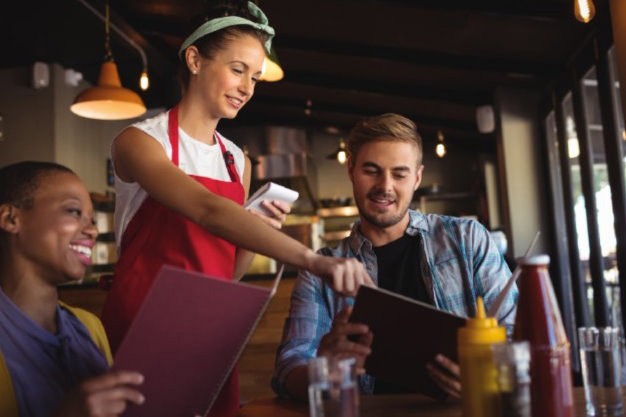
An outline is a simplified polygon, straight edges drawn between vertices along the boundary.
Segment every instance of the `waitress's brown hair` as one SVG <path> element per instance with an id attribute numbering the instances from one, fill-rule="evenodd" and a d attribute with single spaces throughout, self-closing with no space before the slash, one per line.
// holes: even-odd
<path id="1" fill-rule="evenodd" d="M 269 36 L 263 31 L 247 25 L 236 25 L 227 27 L 199 38 L 199 39 L 192 44 L 197 47 L 199 52 L 204 58 L 211 59 L 217 51 L 226 49 L 231 41 L 243 35 L 249 35 L 257 39 L 264 45 Z M 248 0 L 229 0 L 220 2 L 210 1 L 208 2 L 211 6 L 206 13 L 193 20 L 188 34 L 192 33 L 202 24 L 212 19 L 228 16 L 236 16 L 241 17 L 256 23 L 262 23 L 250 11 L 248 5 Z M 189 83 L 190 73 L 185 62 L 183 62 L 179 74 L 181 85 L 184 90 Z"/>

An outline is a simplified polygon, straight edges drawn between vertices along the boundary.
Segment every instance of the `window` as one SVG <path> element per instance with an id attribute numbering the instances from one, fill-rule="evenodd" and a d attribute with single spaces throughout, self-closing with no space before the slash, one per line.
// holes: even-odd
<path id="1" fill-rule="evenodd" d="M 614 224 L 614 219 L 604 142 L 596 69 L 592 67 L 585 75 L 582 80 L 582 95 L 587 133 L 590 142 L 593 171 L 591 175 L 597 213 L 596 219 L 598 227 L 604 277 L 607 287 L 607 297 L 609 304 L 610 317 L 612 322 L 620 315 L 619 300 L 618 271 L 616 261 L 616 238 Z M 584 235 L 579 235 L 579 247 L 581 258 L 589 259 L 589 241 L 584 239 Z M 576 201 L 575 212 L 584 211 L 584 205 Z"/>

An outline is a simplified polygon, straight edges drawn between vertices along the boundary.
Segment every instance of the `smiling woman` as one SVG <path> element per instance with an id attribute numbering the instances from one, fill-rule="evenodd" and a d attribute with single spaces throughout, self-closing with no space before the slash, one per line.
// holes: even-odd
<path id="1" fill-rule="evenodd" d="M 89 195 L 81 180 L 68 168 L 54 163 L 26 161 L 0 168 L 0 393 L 0 416 L 7 417 L 26 415 L 36 417 L 93 415 L 94 409 L 112 416 L 119 415 L 125 408 L 128 400 L 139 405 L 143 400 L 140 393 L 129 386 L 141 383 L 142 376 L 134 371 L 107 372 L 111 356 L 102 325 L 96 317 L 86 311 L 69 307 L 58 300 L 57 285 L 82 278 L 91 262 L 90 255 L 97 233 L 93 220 L 93 209 Z"/>
<path id="2" fill-rule="evenodd" d="M 93 223 L 93 209 L 89 195 L 81 181 L 71 170 L 57 164 L 35 163 L 26 162 L 4 170 L 0 198 L 0 210 L 3 234 L 19 248 L 11 253 L 3 250 L 13 261 L 23 265 L 31 265 L 27 269 L 36 271 L 40 265 L 46 265 L 48 278 L 58 284 L 83 278 L 87 267 L 91 262 L 91 251 L 95 241 L 97 231 Z M 36 174 L 25 180 L 29 172 Z M 17 175 L 9 175 L 17 170 Z"/>

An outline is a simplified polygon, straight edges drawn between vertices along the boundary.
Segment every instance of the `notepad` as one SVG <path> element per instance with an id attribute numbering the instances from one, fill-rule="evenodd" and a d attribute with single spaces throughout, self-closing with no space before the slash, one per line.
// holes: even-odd
<path id="1" fill-rule="evenodd" d="M 372 353 L 366 358 L 365 367 L 367 373 L 391 383 L 397 384 L 415 391 L 438 397 L 442 392 L 431 379 L 425 367 L 428 362 L 433 362 L 436 355 L 440 353 L 456 361 L 457 357 L 457 329 L 465 325 L 466 319 L 440 310 L 428 304 L 379 288 L 360 286 L 349 321 L 367 324 L 373 333 Z"/>
<path id="2" fill-rule="evenodd" d="M 284 268 L 280 267 L 271 288 L 224 280 L 164 265 L 160 271 L 115 355 L 113 369 L 136 370 L 145 376 L 144 383 L 137 388 L 147 399 L 142 405 L 129 404 L 124 417 L 180 416 L 203 416 L 208 413 L 261 317 L 276 291 Z"/>
<path id="3" fill-rule="evenodd" d="M 247 201 L 244 205 L 244 207 L 254 209 L 269 215 L 270 213 L 260 204 L 265 200 L 271 201 L 272 200 L 278 200 L 287 204 L 291 204 L 296 201 L 300 194 L 296 191 L 272 182 L 268 182 L 256 191 Z"/>

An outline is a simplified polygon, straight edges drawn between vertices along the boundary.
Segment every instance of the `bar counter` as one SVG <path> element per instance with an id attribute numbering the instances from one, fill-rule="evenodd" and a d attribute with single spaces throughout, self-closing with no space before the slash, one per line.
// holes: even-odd
<path id="1" fill-rule="evenodd" d="M 438 401 L 419 394 L 393 395 L 360 396 L 360 417 L 462 417 L 461 402 L 452 400 Z M 238 413 L 238 417 L 309 417 L 308 404 L 281 399 L 268 397 L 252 400 L 244 404 Z M 575 415 L 581 417 L 585 416 L 584 392 L 581 386 L 574 388 Z"/>

